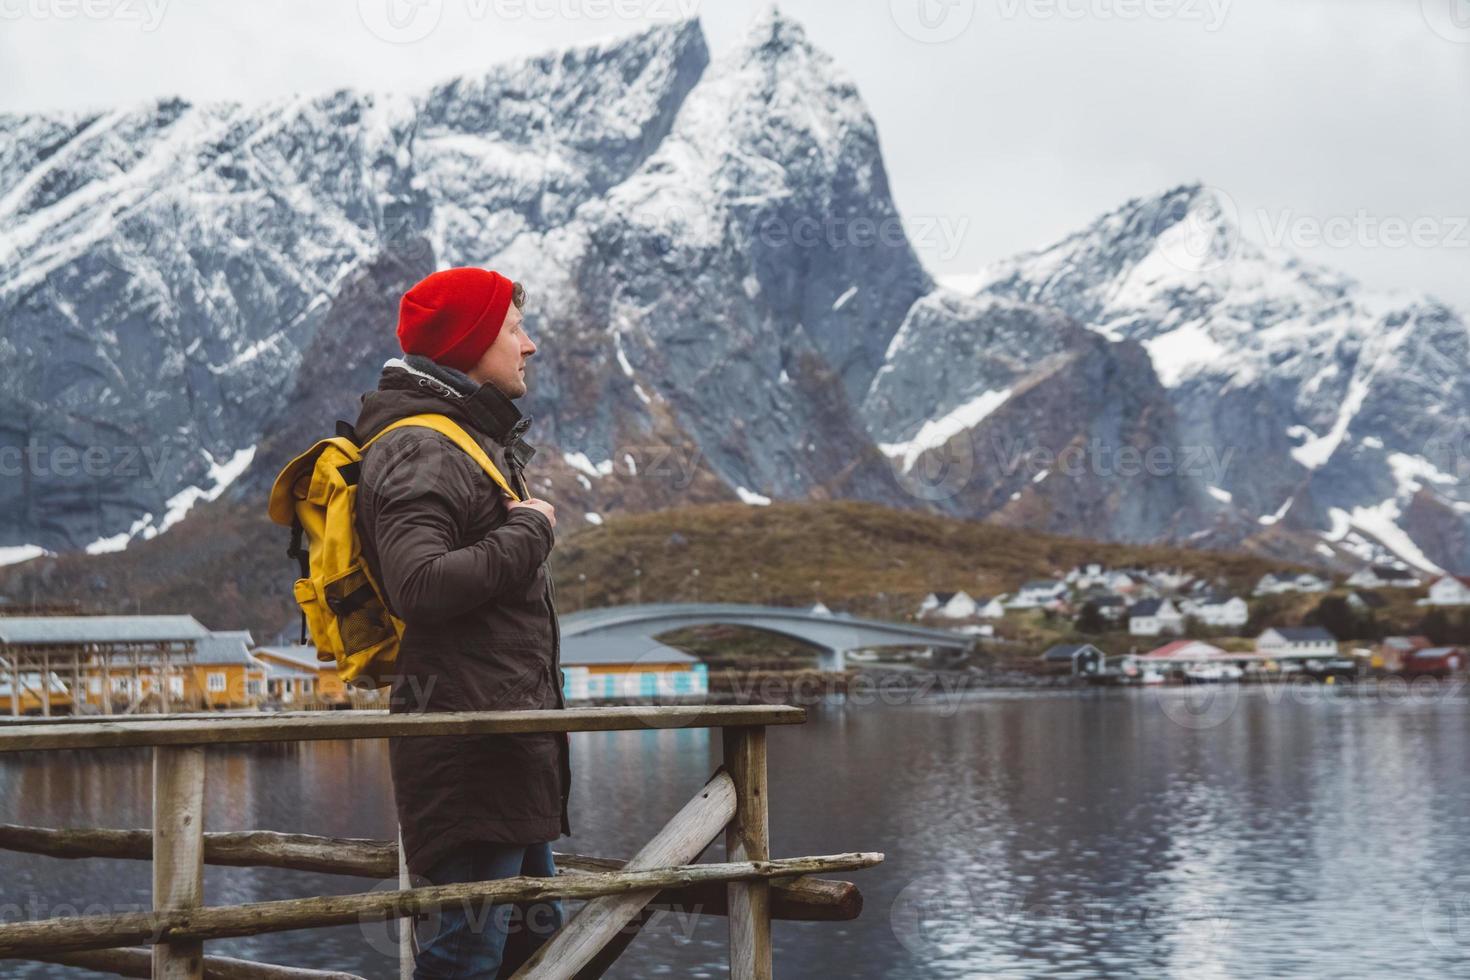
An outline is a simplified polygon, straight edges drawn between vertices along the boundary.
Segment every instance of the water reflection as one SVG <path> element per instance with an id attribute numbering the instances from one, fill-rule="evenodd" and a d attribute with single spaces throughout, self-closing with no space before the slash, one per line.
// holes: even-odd
<path id="1" fill-rule="evenodd" d="M 1460 976 L 1470 932 L 1470 775 L 1467 713 L 1455 699 L 1399 704 L 1347 699 L 1311 704 L 1246 691 L 1214 727 L 1191 725 L 1156 693 L 1100 692 L 1081 695 L 973 695 L 929 705 L 820 708 L 807 726 L 770 732 L 772 851 L 779 856 L 873 848 L 888 853 L 883 867 L 855 874 L 866 895 L 866 911 L 856 923 L 776 925 L 778 973 L 803 977 L 1383 976 Z M 345 836 L 391 837 L 394 828 L 384 742 L 211 750 L 208 829 L 270 829 Z M 574 735 L 573 838 L 557 845 L 565 851 L 630 856 L 719 764 L 719 739 L 700 729 Z M 0 762 L 0 818 L 12 822 L 75 826 L 147 826 L 150 756 L 118 751 L 7 758 Z M 0 860 L 7 918 L 105 902 L 109 908 L 148 902 L 148 867 L 134 862 L 71 862 L 6 854 Z M 391 938 L 383 929 L 346 928 L 212 944 L 219 952 L 299 965 L 346 968 L 374 978 L 395 976 Z M 657 920 L 621 960 L 614 977 L 724 975 L 725 919 L 667 916 Z M 359 890 L 372 882 L 282 871 L 216 868 L 206 875 L 207 901 L 221 903 Z M 0 977 L 85 976 L 55 967 L 2 964 Z"/>

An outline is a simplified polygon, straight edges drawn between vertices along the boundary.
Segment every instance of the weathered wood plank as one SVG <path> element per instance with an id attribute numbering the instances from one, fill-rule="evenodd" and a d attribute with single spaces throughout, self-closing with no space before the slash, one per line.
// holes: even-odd
<path id="1" fill-rule="evenodd" d="M 199 941 L 385 920 L 415 915 L 462 902 L 538 902 L 553 898 L 587 899 L 647 890 L 738 880 L 781 878 L 870 867 L 882 862 L 883 854 L 858 852 L 757 862 L 705 864 L 606 874 L 568 874 L 552 878 L 520 876 L 492 881 L 275 901 L 164 912 L 134 912 L 0 924 L 0 958 L 32 958 L 39 953 L 94 949 L 193 939 Z"/>
<path id="2" fill-rule="evenodd" d="M 205 832 L 204 853 L 206 866 L 271 867 L 388 880 L 399 874 L 399 856 L 394 841 L 328 837 L 267 831 Z M 129 829 L 56 829 L 0 823 L 0 850 L 11 850 L 66 859 L 100 858 L 150 860 L 152 855 L 152 831 Z M 852 882 L 803 877 L 771 883 L 771 910 L 773 919 L 799 921 L 850 921 L 861 915 L 862 892 Z M 723 882 L 662 891 L 649 905 L 723 916 L 727 911 L 727 890 Z M 601 873 L 623 869 L 626 859 L 557 853 L 555 859 L 560 872 Z"/>
<path id="3" fill-rule="evenodd" d="M 152 977 L 152 951 L 146 947 L 129 947 L 118 949 L 84 951 L 35 955 L 34 960 L 82 968 L 126 977 L 147 978 Z M 210 956 L 204 959 L 204 980 L 365 980 L 350 973 L 278 966 L 231 958 Z"/>
<path id="4" fill-rule="evenodd" d="M 658 888 L 602 897 L 588 903 L 525 962 L 513 976 L 513 980 L 571 980 L 658 894 Z M 729 774 L 721 769 L 627 864 L 624 871 L 632 872 L 692 862 L 717 838 L 736 810 L 736 790 Z"/>
<path id="5" fill-rule="evenodd" d="M 214 721 L 137 718 L 101 720 L 62 725 L 0 725 L 0 753 L 47 750 L 152 746 L 213 745 L 312 740 L 657 729 L 661 728 L 716 727 L 804 723 L 805 713 L 802 708 L 780 705 L 692 705 L 664 706 L 596 707 L 516 711 L 407 714 L 372 714 L 349 711 L 321 713 L 316 717 L 235 717 Z"/>
<path id="6" fill-rule="evenodd" d="M 725 762 L 737 789 L 737 810 L 726 830 L 727 859 L 731 861 L 763 861 L 769 858 L 769 834 L 766 735 L 764 728 L 728 729 L 723 734 Z M 731 980 L 772 980 L 772 970 L 770 889 L 767 881 L 747 881 L 728 884 L 728 917 L 730 938 Z"/>
<path id="7" fill-rule="evenodd" d="M 154 750 L 153 797 L 153 901 L 156 914 L 200 907 L 203 896 L 203 834 L 205 774 L 205 749 L 201 747 L 162 747 Z M 203 944 L 196 940 L 180 940 L 154 945 L 152 959 L 154 980 L 203 980 Z"/>

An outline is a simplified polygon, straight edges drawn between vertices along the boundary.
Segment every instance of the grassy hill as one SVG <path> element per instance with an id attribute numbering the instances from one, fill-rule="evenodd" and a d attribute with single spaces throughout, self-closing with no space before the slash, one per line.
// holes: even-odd
<path id="1" fill-rule="evenodd" d="M 643 601 L 713 600 L 807 606 L 817 600 L 858 613 L 902 617 L 912 612 L 929 591 L 962 589 L 975 596 L 1014 591 L 1024 580 L 1060 574 L 1089 559 L 1113 566 L 1141 565 L 1181 568 L 1193 574 L 1224 579 L 1232 589 L 1245 590 L 1267 571 L 1288 566 L 1255 555 L 1097 542 L 856 502 L 838 501 L 770 505 L 716 504 L 610 519 L 605 526 L 583 530 L 560 544 L 553 561 L 562 608 L 579 608 L 584 589 L 588 606 L 633 602 L 640 588 Z"/>
<path id="2" fill-rule="evenodd" d="M 1058 574 L 1086 560 L 1122 565 L 1178 566 L 1194 574 L 1223 578 L 1231 588 L 1244 589 L 1268 569 L 1292 567 L 1257 556 L 1163 547 L 1109 544 L 854 502 L 838 501 L 771 505 L 715 504 L 609 518 L 604 526 L 583 529 L 560 540 L 552 558 L 560 611 L 641 601 L 722 601 L 809 605 L 818 599 L 856 614 L 900 618 L 910 615 L 928 591 L 962 589 L 978 596 L 1013 590 L 1026 579 Z M 188 612 L 213 629 L 248 627 L 263 641 L 296 622 L 290 592 L 295 566 L 284 556 L 287 534 L 256 511 L 222 501 L 200 509 L 167 534 L 109 555 L 42 558 L 0 570 L 0 593 L 18 600 L 78 600 L 88 612 Z"/>

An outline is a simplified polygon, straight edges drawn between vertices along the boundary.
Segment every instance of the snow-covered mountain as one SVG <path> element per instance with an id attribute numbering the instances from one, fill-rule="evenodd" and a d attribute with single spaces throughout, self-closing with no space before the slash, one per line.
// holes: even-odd
<path id="1" fill-rule="evenodd" d="M 1460 382 L 1470 364 L 1470 331 L 1454 310 L 1426 298 L 1372 293 L 1344 276 L 1266 252 L 1242 237 L 1228 202 L 1209 189 L 1189 185 L 1147 200 L 1133 201 L 1049 248 L 1007 261 L 988 271 L 968 305 L 945 299 L 946 316 L 925 316 L 922 303 L 899 334 L 865 401 L 865 415 L 887 441 L 900 445 L 934 431 L 933 417 L 958 418 L 944 434 L 960 425 L 1016 431 L 1002 414 L 1029 373 L 1055 353 L 1054 331 L 1023 330 L 987 339 L 982 370 L 934 387 L 928 399 L 916 401 L 923 380 L 971 353 L 981 320 L 994 326 L 1024 310 L 1053 310 L 1119 347 L 1143 346 L 1151 370 L 1139 372 L 1126 384 L 1143 391 L 1160 385 L 1173 416 L 1158 440 L 1137 448 L 1158 453 L 1160 464 L 1149 482 L 1178 481 L 1178 510 L 1151 503 L 1145 529 L 1176 539 L 1235 545 L 1293 537 L 1325 557 L 1391 553 L 1427 568 L 1465 569 L 1470 563 L 1466 532 L 1470 394 Z M 1105 461 L 1120 443 L 1103 441 L 1081 456 L 1081 484 L 1111 476 Z"/>
<path id="2" fill-rule="evenodd" d="M 1424 564 L 1470 571 L 1456 421 L 1470 417 L 1455 381 L 1470 363 L 1464 322 L 1438 303 L 1375 297 L 1344 278 L 1264 254 L 1242 240 L 1219 201 L 1195 186 L 1129 204 L 1054 246 L 989 269 L 973 296 L 936 287 L 902 235 L 872 123 L 854 86 L 791 20 L 771 11 L 714 64 L 695 21 L 660 27 L 624 40 L 545 55 L 407 95 L 342 92 L 248 105 L 163 102 L 112 112 L 0 116 L 0 354 L 11 367 L 0 380 L 0 563 L 45 549 L 109 551 L 158 534 L 210 499 L 258 500 L 279 464 L 354 408 L 393 353 L 397 296 L 429 270 L 465 263 L 502 269 L 527 284 L 529 327 L 543 349 L 531 363 L 539 488 L 572 524 L 612 511 L 723 499 L 847 497 L 913 505 L 1091 537 L 1251 547 L 1299 559 L 1389 550 Z"/>

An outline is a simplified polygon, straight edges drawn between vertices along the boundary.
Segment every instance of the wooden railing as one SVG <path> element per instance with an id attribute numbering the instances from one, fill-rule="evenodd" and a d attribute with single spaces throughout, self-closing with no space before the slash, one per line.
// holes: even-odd
<path id="1" fill-rule="evenodd" d="M 153 861 L 153 911 L 0 923 L 0 957 L 74 964 L 128 976 L 246 980 L 321 980 L 352 975 L 204 956 L 205 941 L 327 926 L 400 919 L 467 902 L 537 902 L 551 898 L 586 899 L 586 904 L 519 969 L 516 978 L 587 978 L 601 976 L 637 933 L 652 908 L 669 907 L 728 916 L 732 978 L 754 980 L 772 976 L 771 918 L 830 920 L 855 918 L 862 898 L 850 883 L 807 877 L 813 874 L 875 866 L 883 855 L 863 852 L 772 860 L 769 854 L 766 726 L 804 722 L 801 708 L 759 705 L 589 708 L 543 711 L 406 714 L 364 711 L 326 714 L 212 717 L 187 715 L 66 723 L 54 720 L 0 724 L 0 753 L 138 747 L 154 749 L 152 830 L 56 829 L 0 825 L 0 848 L 68 858 L 149 858 Z M 626 730 L 674 727 L 721 728 L 725 763 L 649 843 L 628 861 L 558 854 L 559 875 L 553 878 L 518 877 L 444 886 L 408 887 L 397 845 L 391 841 L 346 840 L 256 831 L 204 832 L 205 755 L 209 746 L 316 740 Z M 268 866 L 382 878 L 400 873 L 401 889 L 213 907 L 203 905 L 203 869 L 206 864 Z M 727 851 L 725 863 L 693 863 L 722 834 Z M 411 969 L 404 928 L 403 970 Z"/>

